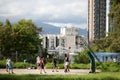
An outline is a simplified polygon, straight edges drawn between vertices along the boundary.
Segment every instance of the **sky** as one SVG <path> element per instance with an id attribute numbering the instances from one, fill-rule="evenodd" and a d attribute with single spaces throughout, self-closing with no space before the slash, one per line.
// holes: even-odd
<path id="1" fill-rule="evenodd" d="M 40 22 L 52 25 L 59 27 L 70 26 L 78 27 L 84 29 L 86 29 L 87 25 L 87 0 L 0 0 L 0 21 L 5 21 L 6 18 L 10 20 L 11 21 L 15 22 L 21 19 L 32 19 L 34 23 L 39 22 Z"/>

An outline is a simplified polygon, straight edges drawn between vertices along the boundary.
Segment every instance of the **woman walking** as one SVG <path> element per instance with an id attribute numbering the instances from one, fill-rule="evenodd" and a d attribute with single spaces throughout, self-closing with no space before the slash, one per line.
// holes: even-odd
<path id="1" fill-rule="evenodd" d="M 42 69 L 44 72 L 45 74 L 46 72 L 44 68 L 44 64 L 45 66 L 44 62 L 44 58 L 42 56 L 40 59 L 40 74 L 42 74 Z"/>
<path id="2" fill-rule="evenodd" d="M 70 68 L 69 57 L 66 53 L 65 55 L 64 64 L 65 70 L 64 68 L 64 72 L 66 72 L 70 71 L 69 68 Z"/>

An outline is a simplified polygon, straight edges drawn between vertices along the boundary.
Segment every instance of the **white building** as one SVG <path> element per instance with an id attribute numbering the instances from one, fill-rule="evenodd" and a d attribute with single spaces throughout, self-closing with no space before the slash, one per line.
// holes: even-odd
<path id="1" fill-rule="evenodd" d="M 81 52 L 82 48 L 83 49 L 80 45 L 80 41 L 82 37 L 78 35 L 80 34 L 78 34 L 79 32 L 79 28 L 73 27 L 63 27 L 63 29 L 62 27 L 59 35 L 52 35 L 50 34 L 41 36 L 43 37 L 43 47 L 48 49 L 49 53 L 51 50 L 51 52 L 55 50 L 57 47 L 61 47 L 65 49 L 66 50 L 68 50 L 69 47 L 71 47 L 70 52 L 72 53 Z"/>
<path id="2" fill-rule="evenodd" d="M 112 21 L 110 20 L 112 20 L 109 16 L 110 10 L 111 12 L 112 5 L 114 0 L 106 0 L 106 33 L 110 33 L 109 32 L 114 30 L 113 26 L 111 24 Z M 108 36 L 108 34 L 105 35 Z"/>

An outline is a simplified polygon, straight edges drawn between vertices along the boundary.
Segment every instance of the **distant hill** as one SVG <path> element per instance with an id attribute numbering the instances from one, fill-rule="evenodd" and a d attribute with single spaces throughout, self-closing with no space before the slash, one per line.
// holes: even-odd
<path id="1" fill-rule="evenodd" d="M 39 23 L 41 22 L 35 24 L 38 25 L 36 26 L 42 27 L 42 33 L 45 34 L 60 34 L 60 27 L 58 27 L 51 25 L 43 23 Z M 79 35 L 84 35 L 85 36 L 87 31 L 85 30 L 87 29 L 79 29 Z"/>
<path id="2" fill-rule="evenodd" d="M 35 24 L 39 27 L 42 27 L 42 33 L 45 34 L 60 34 L 60 28 L 58 27 L 47 24 L 43 23 L 37 23 Z"/>

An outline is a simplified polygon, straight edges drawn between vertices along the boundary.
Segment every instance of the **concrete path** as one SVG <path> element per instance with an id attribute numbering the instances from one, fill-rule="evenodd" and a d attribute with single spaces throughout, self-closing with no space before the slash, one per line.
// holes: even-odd
<path id="1" fill-rule="evenodd" d="M 44 70 L 48 73 L 44 73 L 44 72 L 41 74 L 40 73 L 40 71 L 36 69 L 14 69 L 14 71 L 13 69 L 14 73 L 19 75 L 24 74 L 39 74 L 42 75 L 42 74 L 47 75 L 65 75 L 69 74 L 80 75 L 85 75 L 89 74 L 89 70 L 85 69 L 71 69 L 70 72 L 65 73 L 64 70 L 65 69 L 59 69 L 59 72 L 52 72 L 52 69 L 46 69 Z M 0 69 L 0 74 L 8 74 L 8 71 L 7 73 L 5 69 Z M 95 72 L 100 72 L 98 70 Z"/>

